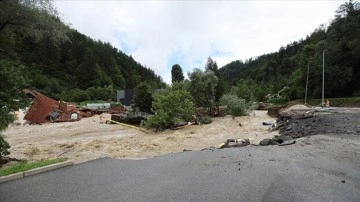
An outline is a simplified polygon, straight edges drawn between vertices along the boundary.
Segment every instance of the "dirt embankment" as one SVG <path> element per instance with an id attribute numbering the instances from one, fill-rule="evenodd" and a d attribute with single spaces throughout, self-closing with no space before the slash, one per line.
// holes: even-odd
<path id="1" fill-rule="evenodd" d="M 334 135 L 342 137 L 350 137 L 353 135 L 360 135 L 360 108 L 328 108 L 324 109 L 318 108 L 304 108 L 306 107 L 299 108 L 295 107 L 291 110 L 288 109 L 281 112 L 282 115 L 277 119 L 275 129 L 279 129 L 280 136 L 270 139 L 261 142 L 262 145 L 277 144 L 281 143 L 283 141 L 287 141 L 303 137 L 315 135 Z"/>
<path id="2" fill-rule="evenodd" d="M 51 123 L 40 125 L 10 126 L 4 133 L 6 139 L 11 146 L 10 153 L 10 157 L 14 158 L 25 159 L 30 161 L 53 158 L 64 157 L 78 163 L 102 157 L 124 158 L 135 159 L 147 158 L 160 155 L 177 152 L 181 152 L 185 149 L 190 150 L 199 150 L 213 146 L 217 146 L 228 139 L 250 138 L 251 142 L 256 144 L 265 138 L 270 138 L 279 133 L 277 131 L 270 133 L 268 131 L 268 126 L 263 126 L 261 122 L 268 121 L 274 121 L 274 119 L 268 116 L 266 111 L 255 111 L 249 116 L 231 118 L 230 116 L 219 118 L 213 118 L 213 123 L 206 125 L 192 125 L 183 127 L 176 130 L 167 130 L 158 134 L 150 130 L 146 133 L 138 130 L 114 124 L 104 124 L 105 120 L 111 117 L 109 114 L 98 115 L 75 122 Z"/>

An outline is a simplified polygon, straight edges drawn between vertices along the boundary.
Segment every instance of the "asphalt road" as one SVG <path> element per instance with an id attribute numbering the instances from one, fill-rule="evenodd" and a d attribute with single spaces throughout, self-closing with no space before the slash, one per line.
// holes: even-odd
<path id="1" fill-rule="evenodd" d="M 6 183 L 0 184 L 0 202 L 20 201 L 24 202 L 29 201 L 43 202 L 56 201 L 187 201 L 360 201 L 360 145 L 359 137 L 344 138 L 320 135 L 296 140 L 296 144 L 285 146 L 270 146 L 262 147 L 250 146 L 238 148 L 207 150 L 195 152 L 190 151 L 177 154 L 172 154 L 145 160 L 121 160 L 106 158 L 76 165 Z"/>

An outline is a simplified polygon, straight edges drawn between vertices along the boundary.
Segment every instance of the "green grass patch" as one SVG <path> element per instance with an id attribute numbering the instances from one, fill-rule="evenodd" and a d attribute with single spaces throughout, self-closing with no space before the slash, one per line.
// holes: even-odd
<path id="1" fill-rule="evenodd" d="M 62 162 L 66 160 L 67 159 L 60 158 L 58 159 L 54 159 L 46 160 L 35 162 L 28 163 L 24 162 L 12 166 L 1 168 L 0 169 L 0 176 L 4 176 L 12 174 L 29 170 L 53 164 Z"/>

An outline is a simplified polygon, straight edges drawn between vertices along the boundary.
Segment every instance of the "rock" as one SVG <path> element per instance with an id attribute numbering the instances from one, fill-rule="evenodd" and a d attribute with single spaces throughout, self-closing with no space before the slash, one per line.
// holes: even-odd
<path id="1" fill-rule="evenodd" d="M 294 140 L 289 140 L 291 141 L 286 141 L 278 145 L 278 146 L 282 146 L 294 144 L 297 142 Z"/>
<path id="2" fill-rule="evenodd" d="M 270 145 L 271 141 L 271 139 L 265 139 L 263 140 L 259 143 L 262 147 L 263 146 Z"/>

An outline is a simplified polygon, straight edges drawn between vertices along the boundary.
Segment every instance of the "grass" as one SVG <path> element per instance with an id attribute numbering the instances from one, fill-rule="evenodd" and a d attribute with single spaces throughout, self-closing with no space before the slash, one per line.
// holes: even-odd
<path id="1" fill-rule="evenodd" d="M 344 97 L 342 98 L 325 98 L 324 101 L 329 100 L 330 104 L 330 106 L 335 107 L 360 107 L 360 97 Z M 310 99 L 306 102 L 309 104 L 313 106 L 315 106 L 320 105 L 322 100 L 320 99 Z M 305 101 L 303 100 L 294 100 L 297 101 L 300 103 L 302 103 Z"/>
<path id="2" fill-rule="evenodd" d="M 58 159 L 53 159 L 40 161 L 36 162 L 28 163 L 24 162 L 11 166 L 3 168 L 0 168 L 0 176 L 4 176 L 12 174 L 29 170 L 53 164 L 62 162 L 66 160 L 67 159 L 60 158 Z"/>

